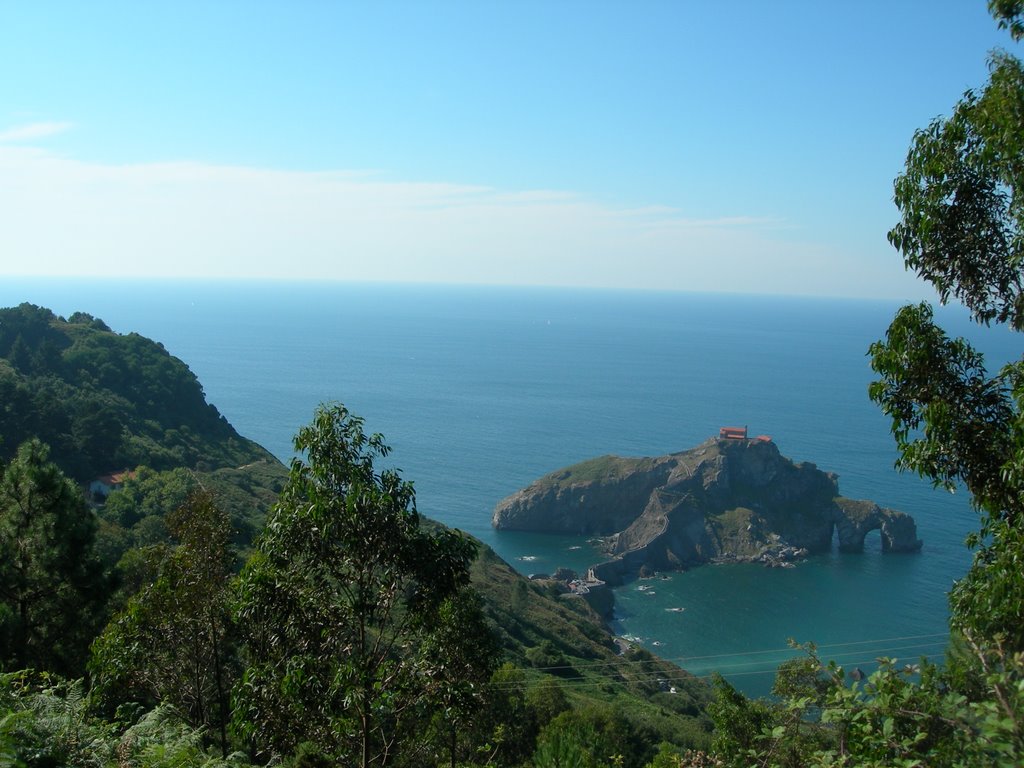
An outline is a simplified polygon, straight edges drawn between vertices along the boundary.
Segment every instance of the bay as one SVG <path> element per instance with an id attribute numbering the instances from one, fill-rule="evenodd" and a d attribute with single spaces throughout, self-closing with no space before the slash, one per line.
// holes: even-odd
<path id="1" fill-rule="evenodd" d="M 601 454 L 659 455 L 692 447 L 731 423 L 772 435 L 783 454 L 839 474 L 841 493 L 912 513 L 925 544 L 920 555 L 881 555 L 877 532 L 861 554 L 824 553 L 793 569 L 712 565 L 617 590 L 617 631 L 700 675 L 719 670 L 748 694 L 767 693 L 776 663 L 787 657 L 786 638 L 816 641 L 826 657 L 867 669 L 878 655 L 940 658 L 945 641 L 947 589 L 971 562 L 962 538 L 978 524 L 965 496 L 936 491 L 926 482 L 894 472 L 895 453 L 887 422 L 867 397 L 869 344 L 882 336 L 897 306 L 893 302 L 679 293 L 381 284 L 6 279 L 0 287 L 0 306 L 31 301 L 65 316 L 78 309 L 100 317 L 118 332 L 135 331 L 161 342 L 197 374 L 209 398 L 239 431 L 288 461 L 292 436 L 321 402 L 342 401 L 393 446 L 392 462 L 415 482 L 420 512 L 478 537 L 524 573 L 548 572 L 561 565 L 583 569 L 601 556 L 576 538 L 493 531 L 490 515 L 497 501 L 549 471 Z M 1020 355 L 1016 338 L 1002 329 L 978 329 L 957 309 L 942 309 L 938 320 L 953 333 L 967 335 L 998 364 Z"/>

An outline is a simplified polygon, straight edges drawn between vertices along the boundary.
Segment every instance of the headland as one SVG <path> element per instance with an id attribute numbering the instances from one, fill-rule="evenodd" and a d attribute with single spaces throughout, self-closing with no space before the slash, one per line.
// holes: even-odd
<path id="1" fill-rule="evenodd" d="M 796 463 L 781 454 L 775 442 L 766 436 L 748 437 L 745 428 L 723 428 L 718 435 L 689 450 L 652 458 L 599 457 L 553 472 L 497 503 L 491 522 L 496 529 L 602 536 L 610 558 L 592 567 L 581 583 L 592 588 L 602 582 L 615 586 L 635 577 L 685 569 L 707 563 L 758 562 L 773 567 L 793 567 L 794 562 L 837 545 L 842 552 L 862 552 L 867 533 L 879 529 L 883 552 L 918 552 L 922 546 L 912 516 L 868 501 L 848 499 L 839 494 L 838 477 L 807 462 Z"/>

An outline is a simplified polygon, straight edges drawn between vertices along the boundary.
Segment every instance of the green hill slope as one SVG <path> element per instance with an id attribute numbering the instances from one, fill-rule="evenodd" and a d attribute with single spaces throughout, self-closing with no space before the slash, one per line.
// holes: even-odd
<path id="1" fill-rule="evenodd" d="M 134 333 L 123 335 L 111 331 L 102 321 L 83 313 L 75 313 L 66 320 L 47 310 L 27 303 L 14 308 L 0 309 L 0 459 L 8 462 L 22 441 L 34 435 L 51 446 L 51 457 L 66 474 L 82 482 L 111 471 L 143 465 L 159 470 L 184 467 L 206 470 L 240 466 L 273 458 L 261 446 L 240 436 L 214 406 L 207 403 L 200 383 L 187 366 L 157 343 Z"/>
<path id="2" fill-rule="evenodd" d="M 0 311 L 0 458 L 6 463 L 22 441 L 35 436 L 52 446 L 52 458 L 70 476 L 84 482 L 110 470 L 130 468 L 138 470 L 97 507 L 100 554 L 108 566 L 121 572 L 122 590 L 115 600 L 119 605 L 152 574 L 131 553 L 169 540 L 164 517 L 180 505 L 198 483 L 214 493 L 217 503 L 229 512 L 239 553 L 243 556 L 262 526 L 286 479 L 287 469 L 263 448 L 239 435 L 213 405 L 207 403 L 200 383 L 186 365 L 157 343 L 134 333 L 123 335 L 111 331 L 102 321 L 80 312 L 64 319 L 45 308 L 26 304 Z M 555 585 L 530 582 L 482 544 L 472 568 L 472 582 L 483 598 L 485 612 L 500 643 L 502 659 L 523 670 L 523 685 L 538 692 L 556 683 L 574 707 L 597 707 L 626 716 L 648 752 L 662 739 L 686 746 L 705 746 L 711 725 L 704 712 L 711 695 L 708 687 L 683 671 L 641 649 L 620 647 L 601 619 L 583 600 L 559 593 Z"/>
<path id="3" fill-rule="evenodd" d="M 683 670 L 641 648 L 620 645 L 594 610 L 583 599 L 556 591 L 552 583 L 533 583 L 506 563 L 490 548 L 481 544 L 479 554 L 471 569 L 472 583 L 485 600 L 485 611 L 492 622 L 507 658 L 535 679 L 554 678 L 577 705 L 604 704 L 627 716 L 635 725 L 645 731 L 651 745 L 663 740 L 690 747 L 707 747 L 712 726 L 704 711 L 712 698 L 710 686 Z"/>

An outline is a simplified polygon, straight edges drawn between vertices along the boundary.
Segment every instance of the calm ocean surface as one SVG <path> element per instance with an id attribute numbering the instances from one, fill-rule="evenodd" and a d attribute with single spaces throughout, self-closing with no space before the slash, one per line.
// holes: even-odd
<path id="1" fill-rule="evenodd" d="M 964 496 L 947 494 L 892 469 L 895 454 L 887 422 L 865 395 L 872 376 L 865 353 L 869 344 L 883 335 L 897 305 L 891 302 L 550 289 L 218 282 L 115 282 L 6 279 L 0 286 L 0 307 L 31 301 L 65 316 L 78 309 L 102 318 L 117 332 L 136 331 L 161 342 L 197 374 L 210 400 L 239 430 L 287 462 L 293 434 L 323 401 L 342 401 L 393 446 L 393 461 L 416 486 L 420 512 L 479 537 L 522 572 L 548 572 L 560 565 L 582 568 L 599 558 L 584 542 L 560 537 L 492 531 L 489 518 L 496 502 L 551 470 L 600 454 L 657 455 L 692 447 L 731 423 L 772 435 L 783 454 L 839 474 L 841 493 L 912 513 L 925 547 L 919 555 L 881 555 L 877 532 L 862 555 L 825 554 L 789 570 L 752 566 L 709 566 L 617 591 L 617 630 L 700 675 L 718 669 L 749 694 L 767 693 L 789 637 L 817 642 L 826 657 L 866 668 L 881 654 L 908 660 L 941 653 L 946 638 L 946 591 L 971 561 L 961 541 L 978 523 Z M 936 313 L 949 332 L 968 336 L 1000 364 L 1021 353 L 1012 333 L 975 328 L 956 310 Z"/>

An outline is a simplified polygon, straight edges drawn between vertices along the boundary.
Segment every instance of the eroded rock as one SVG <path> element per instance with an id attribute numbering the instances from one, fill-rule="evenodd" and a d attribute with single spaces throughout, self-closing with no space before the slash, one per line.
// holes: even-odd
<path id="1" fill-rule="evenodd" d="M 551 473 L 499 503 L 492 518 L 495 528 L 606 536 L 612 560 L 594 567 L 594 577 L 614 584 L 644 568 L 660 570 L 678 569 L 709 562 L 761 562 L 767 565 L 781 565 L 830 548 L 835 534 L 842 551 L 862 551 L 866 533 L 879 529 L 884 552 L 914 552 L 921 548 L 912 516 L 868 502 L 840 497 L 837 477 L 809 463 L 796 463 L 783 456 L 771 439 L 712 439 L 690 450 L 657 458 L 628 459 L 606 456 Z"/>

